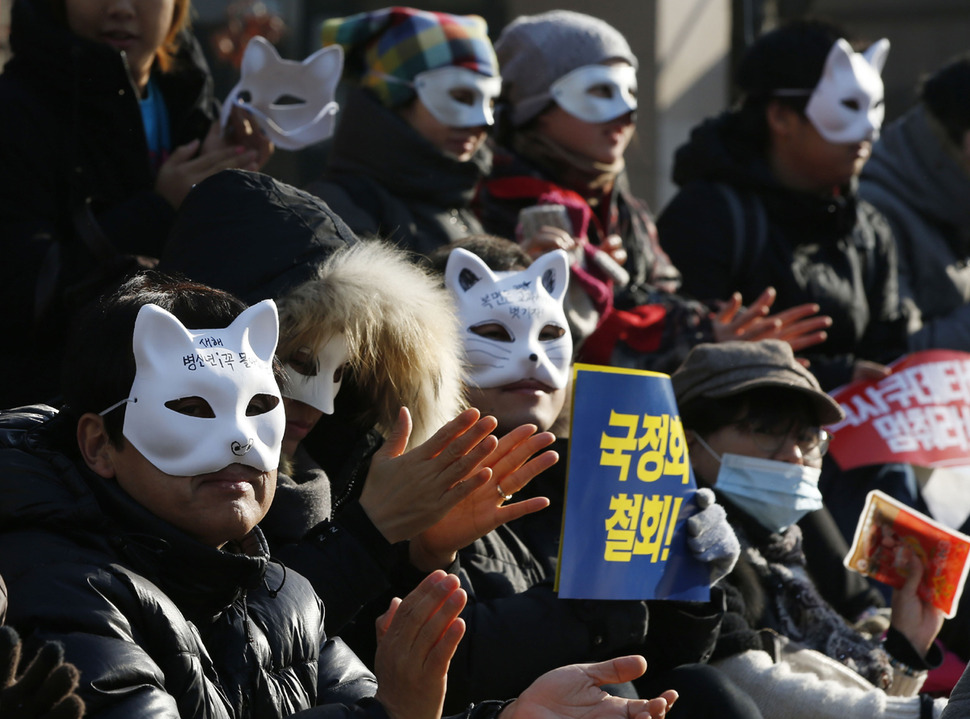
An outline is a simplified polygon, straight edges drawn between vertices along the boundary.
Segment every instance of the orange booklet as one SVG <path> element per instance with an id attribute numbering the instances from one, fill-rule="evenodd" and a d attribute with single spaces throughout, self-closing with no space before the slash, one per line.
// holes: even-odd
<path id="1" fill-rule="evenodd" d="M 925 569 L 918 591 L 920 597 L 942 610 L 948 619 L 955 614 L 968 572 L 970 551 L 970 537 L 944 526 L 876 489 L 868 493 L 866 502 L 857 526 L 852 546 L 844 561 L 846 567 L 897 588 L 902 587 L 906 578 L 906 569 L 898 551 L 907 545 L 921 560 Z"/>

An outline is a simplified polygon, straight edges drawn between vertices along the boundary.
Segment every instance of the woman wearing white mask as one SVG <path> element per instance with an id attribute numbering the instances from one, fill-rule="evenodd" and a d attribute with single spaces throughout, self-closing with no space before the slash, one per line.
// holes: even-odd
<path id="1" fill-rule="evenodd" d="M 504 28 L 495 45 L 502 74 L 502 94 L 498 106 L 492 172 L 481 188 L 476 206 L 488 233 L 516 239 L 533 258 L 558 248 L 571 252 L 571 281 L 565 304 L 578 358 L 583 361 L 672 372 L 694 343 L 773 336 L 807 344 L 821 341 L 828 318 L 814 318 L 795 328 L 789 324 L 817 311 L 811 304 L 782 319 L 781 327 L 763 319 L 774 297 L 762 287 L 745 298 L 752 303 L 749 313 L 739 312 L 740 297 L 720 309 L 679 295 L 680 275 L 660 246 L 649 207 L 630 190 L 623 159 L 635 132 L 637 104 L 637 60 L 622 33 L 599 18 L 573 11 L 557 10 L 518 17 Z M 612 309 L 640 312 L 635 321 Z M 564 216 L 550 214 L 565 208 Z"/>
<path id="2" fill-rule="evenodd" d="M 493 123 L 492 104 L 500 89 L 498 66 L 483 18 L 432 12 L 403 7 L 394 7 L 326 21 L 322 30 L 323 45 L 341 44 L 346 54 L 345 77 L 357 83 L 340 113 L 331 153 L 322 177 L 307 188 L 325 200 L 359 236 L 380 235 L 421 254 L 482 229 L 469 207 L 479 179 L 489 171 L 491 154 L 484 146 L 487 128 Z"/>
<path id="3" fill-rule="evenodd" d="M 890 43 L 878 40 L 863 53 L 855 52 L 837 28 L 817 21 L 796 21 L 762 36 L 745 52 L 736 80 L 744 96 L 739 107 L 698 125 L 676 155 L 673 178 L 682 187 L 657 220 L 663 246 L 683 274 L 683 290 L 701 299 L 725 300 L 738 290 L 746 297 L 770 284 L 778 291 L 775 307 L 782 310 L 811 301 L 834 320 L 825 342 L 810 351 L 811 369 L 826 390 L 858 377 L 885 375 L 884 364 L 907 350 L 906 328 L 899 309 L 895 253 L 890 227 L 872 206 L 856 197 L 857 180 L 882 123 L 884 112 L 881 72 Z"/>
<path id="4" fill-rule="evenodd" d="M 917 695 L 929 667 L 940 660 L 933 641 L 942 624 L 942 614 L 916 595 L 923 565 L 909 553 L 910 582 L 893 594 L 891 626 L 883 642 L 855 630 L 824 600 L 806 568 L 798 519 L 823 506 L 818 486 L 819 467 L 829 440 L 822 426 L 839 421 L 844 413 L 782 342 L 768 341 L 697 346 L 671 378 L 688 441 L 691 463 L 699 485 L 712 487 L 726 510 L 742 547 L 741 559 L 726 579 L 728 610 L 712 661 L 750 694 L 767 717 L 937 717 L 945 703 Z"/>

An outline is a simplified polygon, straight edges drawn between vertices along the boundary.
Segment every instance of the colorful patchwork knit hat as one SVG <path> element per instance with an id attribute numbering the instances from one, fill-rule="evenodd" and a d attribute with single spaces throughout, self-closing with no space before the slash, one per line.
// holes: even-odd
<path id="1" fill-rule="evenodd" d="M 494 50 L 487 34 L 487 24 L 483 18 L 473 15 L 464 16 L 399 7 L 393 7 L 326 21 L 321 27 L 322 45 L 340 44 L 346 52 L 345 74 L 371 89 L 386 107 L 395 108 L 414 98 L 415 92 L 410 83 L 422 72 L 450 65 L 466 68 L 490 77 L 498 76 L 498 65 Z"/>

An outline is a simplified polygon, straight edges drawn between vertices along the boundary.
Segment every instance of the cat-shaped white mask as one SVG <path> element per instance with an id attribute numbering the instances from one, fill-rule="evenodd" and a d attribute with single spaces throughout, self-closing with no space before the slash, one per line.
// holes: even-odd
<path id="1" fill-rule="evenodd" d="M 326 139 L 333 133 L 336 114 L 339 108 L 334 98 L 343 67 L 343 49 L 338 45 L 329 46 L 314 53 L 301 62 L 282 60 L 273 45 L 260 35 L 250 40 L 243 55 L 240 80 L 230 92 L 223 106 L 220 118 L 221 125 L 224 129 L 233 106 L 237 105 L 251 112 L 276 147 L 287 150 L 298 150 Z M 286 104 L 278 102 L 285 97 L 289 99 Z"/>
<path id="2" fill-rule="evenodd" d="M 175 316 L 155 305 L 144 305 L 138 312 L 132 337 L 136 369 L 121 433 L 148 461 L 167 475 L 194 476 L 216 472 L 236 462 L 265 472 L 278 468 L 285 423 L 285 415 L 272 366 L 279 331 L 277 308 L 271 300 L 265 300 L 244 311 L 225 329 L 187 330 Z M 188 415 L 177 400 L 199 398 L 188 405 L 193 413 Z"/>
<path id="3" fill-rule="evenodd" d="M 334 402 L 341 386 L 345 369 L 350 357 L 346 335 L 341 333 L 333 336 L 324 343 L 310 361 L 312 368 L 302 366 L 298 369 L 291 364 L 292 360 L 286 364 L 287 377 L 284 387 L 283 396 L 300 401 L 328 415 L 334 413 Z M 306 370 L 312 370 L 312 375 Z"/>
<path id="4" fill-rule="evenodd" d="M 840 38 L 833 45 L 828 55 L 819 81 L 814 90 L 779 90 L 774 93 L 779 96 L 811 93 L 805 114 L 822 137 L 831 143 L 844 144 L 877 139 L 885 115 L 883 83 L 881 73 L 891 44 L 884 38 L 874 43 L 863 53 L 854 52 L 848 41 Z"/>
<path id="5" fill-rule="evenodd" d="M 525 380 L 535 380 L 556 389 L 566 387 L 572 352 L 572 342 L 563 306 L 569 271 L 567 255 L 562 249 L 544 254 L 527 269 L 516 272 L 492 272 L 479 257 L 463 249 L 455 249 L 449 257 L 445 274 L 445 283 L 455 296 L 463 332 L 466 360 L 469 367 L 468 384 L 483 389 L 499 387 Z"/>

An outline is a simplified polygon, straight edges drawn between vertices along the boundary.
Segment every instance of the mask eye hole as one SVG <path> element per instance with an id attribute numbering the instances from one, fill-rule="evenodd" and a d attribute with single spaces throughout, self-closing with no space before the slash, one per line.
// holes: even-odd
<path id="1" fill-rule="evenodd" d="M 244 103 L 251 103 L 252 99 L 251 93 L 247 90 L 241 90 L 237 95 L 238 100 Z"/>
<path id="2" fill-rule="evenodd" d="M 565 333 L 565 329 L 557 325 L 551 324 L 547 324 L 542 329 L 539 334 L 540 341 L 549 341 L 561 338 Z"/>
<path id="3" fill-rule="evenodd" d="M 348 363 L 344 363 L 335 370 L 333 374 L 333 383 L 336 384 L 342 382 L 344 374 L 348 368 Z"/>
<path id="4" fill-rule="evenodd" d="M 483 338 L 500 342 L 513 342 L 514 338 L 507 328 L 501 324 L 496 322 L 488 322 L 468 328 L 473 333 Z"/>
<path id="5" fill-rule="evenodd" d="M 853 111 L 860 111 L 860 104 L 858 100 L 854 99 L 845 99 L 840 102 L 843 106 Z"/>
<path id="6" fill-rule="evenodd" d="M 612 99 L 614 95 L 614 86 L 607 84 L 599 84 L 591 87 L 587 90 L 587 94 L 596 97 L 606 99 Z"/>
<path id="7" fill-rule="evenodd" d="M 209 403 L 203 398 L 196 396 L 173 399 L 165 403 L 166 408 L 188 417 L 203 418 L 214 418 L 215 415 Z"/>
<path id="8" fill-rule="evenodd" d="M 250 401 L 246 409 L 246 416 L 258 416 L 272 411 L 279 403 L 279 398 L 274 395 L 266 394 L 256 394 Z"/>
<path id="9" fill-rule="evenodd" d="M 306 104 L 306 100 L 289 94 L 282 94 L 273 101 L 272 105 L 302 105 Z"/>
<path id="10" fill-rule="evenodd" d="M 466 88 L 455 88 L 449 91 L 449 95 L 457 102 L 464 105 L 471 106 L 475 103 L 476 96 L 473 90 Z"/>
<path id="11" fill-rule="evenodd" d="M 296 351 L 288 358 L 287 363 L 296 372 L 304 376 L 315 376 L 318 371 L 316 360 L 316 356 L 306 346 Z"/>

